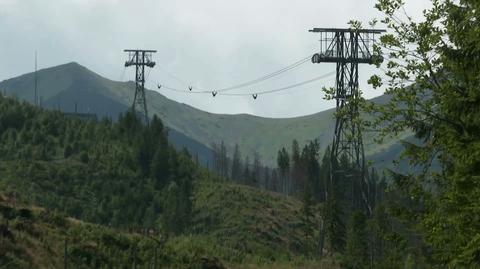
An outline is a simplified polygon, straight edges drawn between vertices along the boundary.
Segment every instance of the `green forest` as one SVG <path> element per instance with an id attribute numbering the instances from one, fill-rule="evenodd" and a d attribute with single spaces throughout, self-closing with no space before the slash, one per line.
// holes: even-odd
<path id="1" fill-rule="evenodd" d="M 0 264 L 6 268 L 41 267 L 60 266 L 65 254 L 61 251 L 65 240 L 72 241 L 67 257 L 70 265 L 77 268 L 120 266 L 132 266 L 133 262 L 145 266 L 153 264 L 153 257 L 158 257 L 157 266 L 195 268 L 210 262 L 221 264 L 219 257 L 233 264 L 250 263 L 269 264 L 277 261 L 309 263 L 314 259 L 304 255 L 302 222 L 295 219 L 302 205 L 296 200 L 229 183 L 228 179 L 216 175 L 199 166 L 186 151 L 178 152 L 167 142 L 165 130 L 160 120 L 154 117 L 147 127 L 130 111 L 115 123 L 106 120 L 99 122 L 73 118 L 57 111 L 47 111 L 10 98 L 0 97 L 2 138 L 1 180 L 2 194 L 1 207 L 3 232 Z M 27 253 L 41 251 L 45 256 L 39 262 Z M 48 257 L 49 250 L 58 256 Z M 275 224 L 276 230 L 272 232 L 271 227 Z M 267 211 L 270 215 L 263 215 L 262 211 Z M 70 218 L 88 223 L 83 224 Z M 28 205 L 38 206 L 31 209 Z M 312 219 L 318 219 L 317 213 Z"/>
<path id="2" fill-rule="evenodd" d="M 158 213 L 172 208 L 172 215 L 164 219 L 166 228 L 169 221 L 176 223 L 175 229 L 182 229 L 182 225 L 176 221 L 184 218 L 174 214 L 188 214 L 191 209 L 190 197 L 194 177 L 201 177 L 201 172 L 186 152 L 176 152 L 168 143 L 162 123 L 156 116 L 146 128 L 132 112 L 122 116 L 116 124 L 106 120 L 99 122 L 69 119 L 60 112 L 43 111 L 25 103 L 21 104 L 12 99 L 2 98 L 1 114 L 2 130 L 1 152 L 3 177 L 2 182 L 9 191 L 20 196 L 23 201 L 48 208 L 54 208 L 66 215 L 92 222 L 119 227 L 153 227 L 157 220 Z M 170 202 L 160 198 L 173 192 Z M 172 206 L 161 206 L 168 202 Z"/>
<path id="3" fill-rule="evenodd" d="M 375 62 L 379 72 L 368 80 L 369 86 L 385 93 L 390 98 L 379 104 L 359 97 L 351 104 L 362 109 L 353 114 L 363 136 L 373 136 L 377 144 L 393 140 L 406 133 L 412 133 L 412 138 L 399 140 L 403 150 L 392 169 L 379 169 L 369 162 L 364 173 L 360 173 L 347 155 L 333 162 L 330 141 L 313 140 L 301 144 L 293 137 L 290 146 L 277 149 L 276 165 L 266 165 L 257 151 L 251 155 L 237 144 L 231 149 L 221 140 L 212 144 L 212 161 L 204 164 L 187 149 L 179 150 L 169 140 L 169 129 L 158 115 L 153 115 L 146 124 L 132 109 L 120 114 L 117 120 L 80 118 L 75 114 L 39 107 L 11 96 L 0 95 L 0 268 L 339 268 L 356 269 L 381 268 L 480 268 L 480 2 L 472 0 L 432 0 L 420 23 L 407 15 L 403 0 L 378 0 L 374 8 L 384 16 L 370 21 L 370 27 L 380 26 L 388 28 L 373 48 L 383 61 Z M 351 116 L 351 106 L 334 114 L 336 118 Z M 359 31 L 365 26 L 352 19 L 350 27 Z M 323 88 L 327 99 L 335 99 L 333 89 Z"/>

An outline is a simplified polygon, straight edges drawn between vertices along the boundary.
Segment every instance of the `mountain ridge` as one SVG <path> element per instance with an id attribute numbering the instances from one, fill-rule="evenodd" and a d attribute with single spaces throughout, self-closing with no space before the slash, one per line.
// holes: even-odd
<path id="1" fill-rule="evenodd" d="M 171 129 L 211 149 L 213 143 L 220 144 L 223 140 L 229 152 L 233 152 L 235 144 L 239 145 L 243 155 L 251 157 L 257 152 L 264 163 L 270 166 L 276 166 L 276 152 L 283 147 L 290 148 L 292 140 L 296 139 L 301 145 L 315 139 L 320 142 L 322 150 L 330 143 L 333 136 L 334 118 L 334 109 L 329 109 L 308 115 L 298 117 L 276 118 L 262 117 L 246 113 L 238 114 L 220 114 L 204 111 L 187 104 L 178 102 L 167 98 L 157 91 L 146 89 L 148 111 L 152 115 L 156 114 Z M 79 112 L 88 112 L 95 113 L 102 117 L 106 116 L 115 119 L 118 114 L 130 107 L 133 101 L 134 85 L 133 81 L 121 82 L 108 79 L 75 62 L 71 62 L 66 64 L 39 70 L 39 92 L 44 94 L 44 103 L 47 107 L 59 109 L 70 113 L 74 107 L 78 106 Z M 33 102 L 32 94 L 34 73 L 29 73 L 0 82 L 0 90 L 7 89 L 7 95 L 16 95 L 22 99 Z M 371 155 L 389 148 L 395 141 L 391 141 L 384 145 L 366 146 L 366 154 Z M 371 100 L 378 102 L 384 102 L 385 95 Z M 372 144 L 371 138 L 367 138 L 366 144 Z M 102 97 L 110 100 L 105 100 L 101 101 Z"/>
<path id="2" fill-rule="evenodd" d="M 163 95 L 158 91 L 146 88 L 146 91 L 160 94 L 165 98 L 173 102 L 186 106 L 190 109 L 198 110 L 204 113 L 219 116 L 240 116 L 256 118 L 260 119 L 273 120 L 278 120 L 299 119 L 306 118 L 317 115 L 323 112 L 330 110 L 335 110 L 331 108 L 323 110 L 313 113 L 299 116 L 285 117 L 275 117 L 261 116 L 248 113 L 220 113 L 210 112 L 186 103 L 169 99 Z M 39 69 L 37 74 L 39 78 L 42 76 L 42 73 L 47 72 L 56 71 L 64 69 L 71 70 L 76 68 L 84 71 L 93 77 L 99 78 L 107 81 L 111 83 L 123 83 L 130 84 L 134 87 L 134 81 L 117 81 L 101 75 L 91 70 L 86 67 L 75 61 L 72 61 L 67 63 L 49 67 Z M 31 86 L 32 94 L 31 99 L 25 99 L 28 101 L 33 102 L 33 77 L 36 72 L 29 72 L 17 76 L 0 81 L 0 85 L 7 83 L 12 80 L 16 80 L 18 79 L 22 80 L 26 79 L 30 82 L 31 80 Z M 12 93 L 7 90 L 7 94 Z M 40 78 L 38 82 L 41 82 Z"/>

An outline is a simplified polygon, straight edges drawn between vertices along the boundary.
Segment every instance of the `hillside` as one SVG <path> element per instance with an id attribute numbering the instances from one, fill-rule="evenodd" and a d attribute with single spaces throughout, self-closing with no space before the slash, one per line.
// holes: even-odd
<path id="1" fill-rule="evenodd" d="M 319 268 L 338 268 L 327 258 L 321 262 L 307 259 L 300 254 L 302 235 L 295 217 L 299 210 L 301 204 L 296 200 L 242 186 L 223 183 L 205 182 L 199 184 L 195 197 L 195 223 L 189 234 L 171 237 L 156 233 L 148 235 L 111 228 L 74 219 L 54 211 L 22 204 L 5 193 L 0 193 L 0 268 L 60 268 L 64 265 L 65 239 L 67 239 L 68 268 L 119 267 L 132 266 L 135 257 L 135 264 L 140 268 L 154 265 L 156 260 L 158 268 L 208 268 L 205 263 L 214 263 L 232 268 L 246 268 L 249 263 L 251 268 Z M 231 207 L 227 208 L 223 207 L 227 202 Z M 155 260 L 155 248 L 158 252 Z"/>
<path id="2" fill-rule="evenodd" d="M 148 106 L 150 113 L 158 115 L 171 130 L 173 137 L 182 137 L 173 141 L 180 146 L 186 146 L 194 153 L 207 160 L 211 157 L 209 149 L 212 143 L 219 143 L 223 140 L 231 153 L 236 142 L 245 154 L 252 155 L 253 151 L 257 151 L 267 165 L 276 166 L 276 152 L 282 147 L 290 147 L 292 140 L 297 139 L 301 145 L 310 140 L 319 139 L 322 148 L 326 147 L 332 140 L 334 122 L 332 109 L 301 117 L 280 119 L 266 118 L 244 114 L 234 115 L 214 114 L 199 110 L 185 104 L 181 104 L 166 98 L 158 92 L 149 90 L 147 94 Z M 130 105 L 133 99 L 133 82 L 117 82 L 102 77 L 76 63 L 66 64 L 38 71 L 40 94 L 46 107 L 57 108 L 67 112 L 73 112 L 76 104 L 79 112 L 97 113 L 100 117 L 107 116 L 115 119 L 120 112 L 124 112 Z M 32 101 L 33 74 L 29 73 L 0 83 L 0 90 L 11 96 L 16 96 L 21 99 Z M 388 157 L 389 149 L 397 140 L 386 141 L 384 145 L 377 145 L 371 141 L 372 136 L 368 136 L 365 142 L 367 155 L 381 154 Z M 374 98 L 375 102 L 383 102 L 385 97 Z M 195 145 L 196 150 L 192 150 L 191 144 Z"/>
<path id="3" fill-rule="evenodd" d="M 314 239 L 305 238 L 303 224 L 299 217 L 301 204 L 298 200 L 252 187 L 237 185 L 219 178 L 197 164 L 187 152 L 175 150 L 167 141 L 165 130 L 161 121 L 154 117 L 149 126 L 143 126 L 132 113 L 124 114 L 115 124 L 107 120 L 99 122 L 71 118 L 57 111 L 46 110 L 0 96 L 0 213 L 0 241 L 5 243 L 0 245 L 0 267 L 11 268 L 33 267 L 38 268 L 58 267 L 62 262 L 62 246 L 65 236 L 70 243 L 71 256 L 68 260 L 78 268 L 89 268 L 103 264 L 116 267 L 132 263 L 132 252 L 137 252 L 138 264 L 151 263 L 152 247 L 156 241 L 139 235 L 128 234 L 124 231 L 154 230 L 157 241 L 162 242 L 161 262 L 173 268 L 196 268 L 202 257 L 215 257 L 231 265 L 247 264 L 273 266 L 278 263 L 285 265 L 315 263 L 305 258 Z M 316 212 L 313 216 L 315 223 L 319 222 L 319 216 Z M 316 225 L 312 233 L 319 234 Z M 77 219 L 65 220 L 66 216 Z"/>
<path id="4" fill-rule="evenodd" d="M 0 195 L 0 239 L 2 243 L 0 247 L 0 268 L 63 268 L 64 264 L 65 246 L 67 250 L 67 266 L 73 268 L 91 268 L 99 265 L 108 266 L 117 266 L 132 264 L 134 246 L 140 246 L 137 250 L 137 263 L 142 265 L 152 260 L 152 255 L 156 245 L 154 241 L 136 234 L 129 234 L 97 225 L 87 223 L 67 217 L 54 211 L 46 210 L 42 208 L 16 204 L 14 199 L 5 195 Z M 164 260 L 164 255 L 160 255 L 159 260 Z"/>

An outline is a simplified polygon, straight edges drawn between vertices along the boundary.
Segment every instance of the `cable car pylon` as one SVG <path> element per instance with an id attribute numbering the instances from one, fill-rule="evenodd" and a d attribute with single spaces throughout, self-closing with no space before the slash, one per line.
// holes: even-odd
<path id="1" fill-rule="evenodd" d="M 357 195 L 353 198 L 352 208 L 366 211 L 367 216 L 371 216 L 373 201 L 370 192 L 370 183 L 367 177 L 362 132 L 362 127 L 358 120 L 360 116 L 359 109 L 359 101 L 361 97 L 358 79 L 358 64 L 373 64 L 383 60 L 380 55 L 374 55 L 375 38 L 386 30 L 364 29 L 317 28 L 308 31 L 320 34 L 320 51 L 312 56 L 312 63 L 336 63 L 336 78 L 334 99 L 336 100 L 336 120 L 333 140 L 331 148 L 330 165 L 330 189 L 327 188 L 325 195 L 327 199 L 334 196 L 333 185 L 335 184 L 334 180 L 340 169 L 341 157 L 346 156 L 353 169 L 352 186 L 361 186 L 354 192 L 361 192 Z"/>

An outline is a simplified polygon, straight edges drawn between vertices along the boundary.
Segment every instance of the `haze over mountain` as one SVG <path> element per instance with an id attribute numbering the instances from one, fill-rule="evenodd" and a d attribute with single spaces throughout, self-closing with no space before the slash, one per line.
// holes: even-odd
<path id="1" fill-rule="evenodd" d="M 318 139 L 323 149 L 331 142 L 334 126 L 333 109 L 328 110 L 305 116 L 292 118 L 267 118 L 244 114 L 231 115 L 211 113 L 199 110 L 186 104 L 176 102 L 168 99 L 158 92 L 147 89 L 147 104 L 150 115 L 156 114 L 161 118 L 165 125 L 170 128 L 170 140 L 179 147 L 185 147 L 198 156 L 204 164 L 211 159 L 211 144 L 224 142 L 230 153 L 237 142 L 244 155 L 252 156 L 255 151 L 259 153 L 263 162 L 271 167 L 276 166 L 277 151 L 282 147 L 290 148 L 293 139 L 297 139 L 301 145 L 310 140 Z M 94 113 L 101 117 L 108 117 L 114 119 L 122 112 L 126 111 L 130 107 L 133 100 L 134 88 L 134 82 L 119 82 L 110 80 L 99 75 L 76 63 L 72 62 L 67 64 L 44 69 L 38 71 L 38 94 L 41 100 L 42 106 L 69 112 Z M 18 77 L 6 80 L 0 83 L 0 91 L 32 103 L 34 99 L 34 73 L 29 73 Z M 397 155 L 399 150 L 398 144 L 392 147 L 397 141 L 388 141 L 382 145 L 378 145 L 372 142 L 372 135 L 365 138 L 366 155 L 378 164 L 382 162 L 388 163 L 390 158 Z M 383 102 L 386 96 L 374 98 L 374 102 Z"/>

